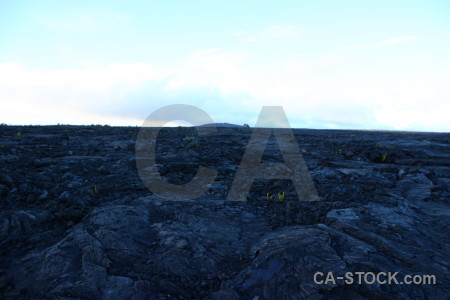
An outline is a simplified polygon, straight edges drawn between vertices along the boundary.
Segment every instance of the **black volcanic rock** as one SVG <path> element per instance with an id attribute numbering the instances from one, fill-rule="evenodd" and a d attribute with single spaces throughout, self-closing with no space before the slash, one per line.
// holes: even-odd
<path id="1" fill-rule="evenodd" d="M 317 202 L 300 202 L 291 180 L 255 180 L 245 203 L 225 200 L 252 133 L 252 129 L 221 127 L 214 134 L 198 136 L 194 127 L 165 128 L 159 133 L 156 154 L 157 171 L 169 182 L 175 184 L 188 182 L 197 174 L 199 164 L 217 170 L 218 174 L 205 195 L 188 201 L 167 201 L 147 190 L 137 174 L 134 149 L 138 127 L 79 126 L 17 127 L 1 126 L 0 138 L 0 299 L 448 299 L 450 291 L 450 136 L 445 133 L 425 133 L 322 130 L 293 130 L 320 198 Z M 358 283 L 356 272 L 398 272 L 396 279 L 401 282 L 405 275 L 435 275 L 436 284 L 378 284 Z M 314 282 L 315 272 L 340 276 L 352 271 L 354 282 L 348 285 L 343 279 L 321 285 Z M 276 141 L 271 140 L 264 153 L 263 162 L 282 162 Z M 273 195 L 284 193 L 285 199 L 267 198 L 266 194 Z"/>

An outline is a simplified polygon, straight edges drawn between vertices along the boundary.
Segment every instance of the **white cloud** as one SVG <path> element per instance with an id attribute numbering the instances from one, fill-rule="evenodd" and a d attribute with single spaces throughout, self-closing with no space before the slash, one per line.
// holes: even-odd
<path id="1" fill-rule="evenodd" d="M 283 25 L 272 25 L 274 26 L 269 26 L 257 32 L 252 33 L 244 30 L 237 31 L 232 33 L 231 35 L 240 38 L 246 42 L 257 42 L 267 40 L 281 40 L 294 39 L 300 36 L 302 32 L 297 26 Z"/>
<path id="2" fill-rule="evenodd" d="M 406 37 L 394 38 L 390 38 L 383 41 L 379 43 L 372 45 L 372 47 L 382 47 L 406 42 L 415 40 L 417 38 L 414 36 L 404 36 Z"/>
<path id="3" fill-rule="evenodd" d="M 146 63 L 134 64 L 115 63 L 105 66 L 51 71 L 27 69 L 18 63 L 0 64 L 0 96 L 2 100 L 0 114 L 2 122 L 14 124 L 27 124 L 34 123 L 38 124 L 73 123 L 109 123 L 120 124 L 120 120 L 128 122 L 136 118 L 120 115 L 113 116 L 112 112 L 116 106 L 127 106 L 123 102 L 132 91 L 143 84 L 151 81 L 160 80 L 164 75 L 156 72 L 152 66 Z"/>
<path id="4" fill-rule="evenodd" d="M 298 27 L 294 26 L 280 25 L 275 25 L 277 26 L 273 26 L 267 27 L 264 31 L 264 35 L 272 39 L 287 39 L 294 38 L 298 37 L 301 33 L 300 29 Z"/>
<path id="5" fill-rule="evenodd" d="M 415 36 L 403 36 L 405 37 L 391 38 L 387 39 L 377 43 L 366 45 L 353 46 L 343 47 L 345 49 L 360 49 L 379 48 L 389 46 L 397 44 L 404 43 L 416 40 L 418 38 Z"/>
<path id="6" fill-rule="evenodd" d="M 0 122 L 16 124 L 38 123 L 42 124 L 61 123 L 87 124 L 106 123 L 114 125 L 140 125 L 143 119 L 154 110 L 168 104 L 185 103 L 195 105 L 205 110 L 216 122 L 245 123 L 254 125 L 262 105 L 282 105 L 293 127 L 331 128 L 350 128 L 449 131 L 450 123 L 447 114 L 450 109 L 450 89 L 445 81 L 446 73 L 405 72 L 399 79 L 399 74 L 390 71 L 380 74 L 349 72 L 346 67 L 352 63 L 350 58 L 334 57 L 325 57 L 311 61 L 304 61 L 297 59 L 287 59 L 275 64 L 251 64 L 245 55 L 225 52 L 218 49 L 209 49 L 191 54 L 184 63 L 173 69 L 156 69 L 148 63 L 115 63 L 107 65 L 90 62 L 83 68 L 52 71 L 29 69 L 17 63 L 0 64 Z"/>
<path id="7" fill-rule="evenodd" d="M 233 54 L 225 53 L 217 49 L 206 49 L 208 50 L 201 51 L 191 54 L 185 64 L 178 69 L 174 71 L 170 79 L 167 83 L 167 89 L 196 88 L 218 87 L 224 92 L 230 89 L 234 89 L 242 81 L 242 75 L 240 75 L 241 65 L 245 56 L 238 54 Z"/>
<path id="8" fill-rule="evenodd" d="M 247 32 L 243 30 L 239 30 L 241 31 L 237 31 L 230 34 L 233 36 L 243 36 L 247 34 Z"/>

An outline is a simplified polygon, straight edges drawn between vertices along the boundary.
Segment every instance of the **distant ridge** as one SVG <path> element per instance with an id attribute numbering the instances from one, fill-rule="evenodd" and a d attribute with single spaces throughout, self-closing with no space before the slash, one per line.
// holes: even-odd
<path id="1" fill-rule="evenodd" d="M 207 123 L 209 124 L 205 124 L 195 127 L 222 127 L 235 128 L 239 128 L 244 126 L 240 125 L 227 123 Z"/>

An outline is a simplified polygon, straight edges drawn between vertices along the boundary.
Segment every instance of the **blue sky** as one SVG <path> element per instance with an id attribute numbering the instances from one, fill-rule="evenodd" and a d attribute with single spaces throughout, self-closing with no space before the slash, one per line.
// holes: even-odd
<path id="1" fill-rule="evenodd" d="M 172 104 L 192 104 L 206 111 L 214 121 L 254 125 L 263 105 L 282 105 L 292 127 L 303 128 L 383 129 L 433 131 L 450 131 L 450 17 L 450 1 L 305 1 L 297 0 L 261 1 L 10 1 L 0 1 L 0 123 L 15 124 L 86 124 L 141 125 L 146 117 L 161 106 Z"/>

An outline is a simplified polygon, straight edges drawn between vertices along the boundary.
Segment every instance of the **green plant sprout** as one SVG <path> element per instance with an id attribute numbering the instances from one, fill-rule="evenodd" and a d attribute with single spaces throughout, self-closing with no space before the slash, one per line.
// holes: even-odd
<path id="1" fill-rule="evenodd" d="M 278 193 L 277 195 L 278 201 L 282 202 L 283 201 L 285 200 L 285 194 L 283 191 L 282 193 Z M 267 193 L 266 196 L 269 200 L 273 200 L 273 195 L 269 193 Z"/>
<path id="2" fill-rule="evenodd" d="M 382 155 L 381 159 L 383 163 L 384 163 L 387 157 L 387 152 L 386 152 Z"/>
<path id="3" fill-rule="evenodd" d="M 95 184 L 93 188 L 93 193 L 96 194 L 100 193 L 99 192 L 99 190 Z"/>
<path id="4" fill-rule="evenodd" d="M 20 138 L 22 135 L 21 131 L 19 130 L 16 135 L 18 135 L 16 136 Z"/>
<path id="5" fill-rule="evenodd" d="M 186 135 L 183 139 L 183 141 L 187 140 L 188 141 L 193 141 L 197 138 L 196 137 L 194 133 L 189 134 L 191 135 Z"/>

